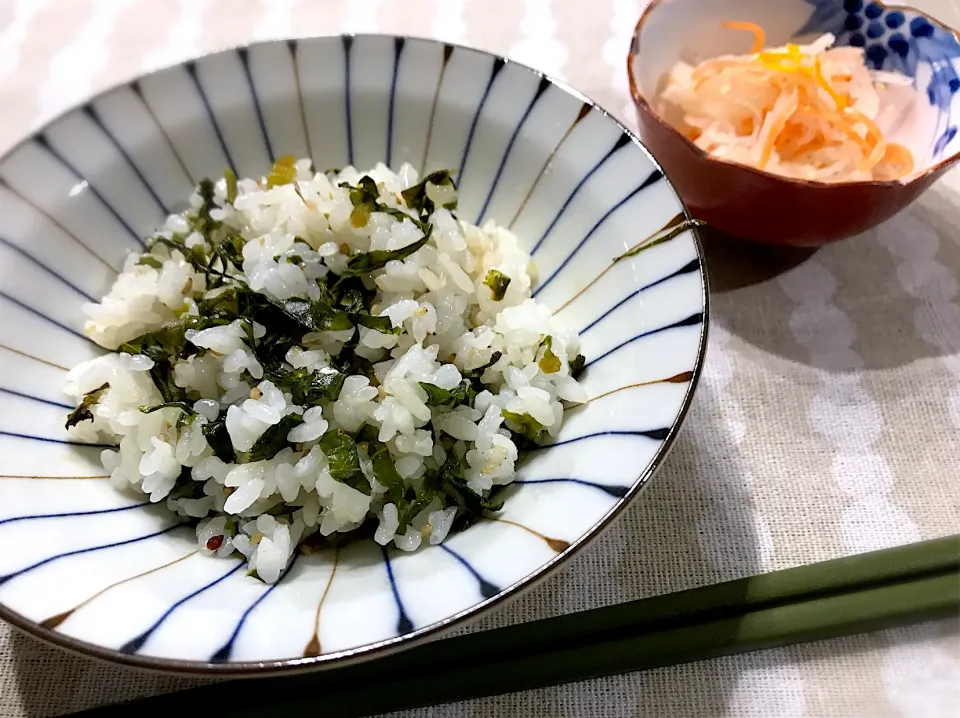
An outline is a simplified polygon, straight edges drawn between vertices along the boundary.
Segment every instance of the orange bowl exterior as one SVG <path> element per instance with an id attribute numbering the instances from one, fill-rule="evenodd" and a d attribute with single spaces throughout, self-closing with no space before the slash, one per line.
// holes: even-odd
<path id="1" fill-rule="evenodd" d="M 847 183 L 832 185 L 794 181 L 711 158 L 658 118 L 646 102 L 636 102 L 641 138 L 662 167 L 693 216 L 732 236 L 758 243 L 804 246 L 817 246 L 849 237 L 864 231 L 895 215 L 920 195 L 946 170 L 946 166 L 924 174 L 907 184 L 884 182 Z"/>

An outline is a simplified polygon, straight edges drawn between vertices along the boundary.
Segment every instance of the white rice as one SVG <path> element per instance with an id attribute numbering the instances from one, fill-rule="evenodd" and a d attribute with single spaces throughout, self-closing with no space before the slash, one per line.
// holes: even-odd
<path id="1" fill-rule="evenodd" d="M 276 582 L 304 537 L 352 532 L 369 519 L 377 522 L 374 540 L 410 551 L 445 539 L 459 511 L 435 497 L 399 536 L 398 511 L 374 476 L 369 456 L 360 448 L 360 462 L 370 495 L 333 478 L 318 440 L 329 431 L 357 432 L 364 424 L 375 428 L 406 485 L 417 490 L 428 472 L 437 472 L 451 450 L 461 458 L 469 488 L 480 495 L 514 480 L 518 448 L 500 410 L 533 417 L 550 437 L 559 432 L 566 402 L 585 401 L 584 391 L 569 372 L 580 346 L 577 334 L 554 319 L 549 309 L 531 298 L 533 264 L 512 233 L 488 220 L 481 228 L 457 219 L 453 212 L 438 208 L 429 219 L 434 228 L 429 242 L 413 254 L 374 273 L 377 294 L 371 312 L 389 318 L 399 336 L 361 327 L 356 353 L 374 363 L 374 381 L 360 374 L 347 377 L 336 400 L 304 408 L 267 379 L 240 322 L 187 332 L 187 341 L 208 351 L 175 363 L 175 384 L 189 391 L 198 417 L 188 426 L 178 428 L 179 408 L 140 412 L 164 401 L 149 372 L 155 363 L 147 356 L 113 352 L 75 367 L 69 374 L 65 392 L 79 404 L 87 393 L 109 384 L 91 409 L 93 417 L 70 428 L 77 439 L 119 443 L 118 450 L 104 450 L 101 459 L 116 488 L 142 493 L 184 517 L 197 519 L 196 536 L 203 552 L 225 556 L 239 551 L 264 582 Z M 244 238 L 241 280 L 272 299 L 318 299 L 317 279 L 342 272 L 353 254 L 404 247 L 423 237 L 415 222 L 374 211 L 363 227 L 352 226 L 349 193 L 339 182 L 355 184 L 365 174 L 376 180 L 382 204 L 405 210 L 399 193 L 417 182 L 417 173 L 407 164 L 394 174 L 382 164 L 363 174 L 350 166 L 337 174 L 313 173 L 308 160 L 299 160 L 296 183 L 266 188 L 263 182 L 242 178 L 234 205 L 225 204 L 226 181 L 217 182 L 215 218 Z M 162 248 L 152 252 L 160 268 L 140 263 L 141 255 L 131 254 L 108 295 L 98 304 L 87 304 L 86 334 L 109 350 L 197 311 L 197 301 L 207 296 L 207 277 L 185 260 L 183 253 Z M 302 422 L 288 432 L 286 446 L 271 458 L 239 465 L 217 459 L 202 429 L 224 411 L 230 440 L 235 451 L 246 451 L 288 414 L 302 415 Z M 353 331 L 306 333 L 285 357 L 287 369 L 325 370 Z M 482 373 L 483 390 L 471 406 L 430 407 L 419 381 L 454 390 L 466 373 L 488 363 L 496 351 L 502 357 Z M 190 229 L 186 213 L 169 217 L 158 236 L 184 238 L 186 246 L 206 247 L 203 235 Z M 169 497 L 186 466 L 193 481 L 204 482 L 199 498 Z M 511 279 L 502 299 L 496 302 L 484 280 L 494 268 Z M 438 207 L 455 199 L 453 187 L 427 185 Z M 541 365 L 547 335 L 560 369 L 546 374 Z M 190 212 L 203 203 L 195 192 Z M 267 328 L 255 325 L 254 336 L 262 337 Z"/>

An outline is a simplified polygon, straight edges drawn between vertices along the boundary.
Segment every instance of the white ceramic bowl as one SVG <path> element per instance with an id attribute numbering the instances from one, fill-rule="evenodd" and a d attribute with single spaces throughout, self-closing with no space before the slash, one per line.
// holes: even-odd
<path id="1" fill-rule="evenodd" d="M 704 357 L 707 292 L 697 240 L 689 229 L 613 265 L 612 258 L 684 218 L 684 209 L 659 169 L 633 135 L 588 100 L 529 69 L 477 51 L 426 41 L 375 35 L 267 43 L 210 56 L 144 77 L 65 115 L 0 158 L 0 545 L 0 617 L 48 640 L 107 659 L 179 672 L 240 674 L 313 667 L 371 655 L 413 643 L 482 610 L 537 579 L 596 534 L 643 487 L 667 451 L 687 407 Z M 499 520 L 485 520 L 439 545 L 405 555 L 365 542 L 327 553 L 300 556 L 277 586 L 245 576 L 241 562 L 198 555 L 194 534 L 161 508 L 115 491 L 102 477 L 98 449 L 70 442 L 63 428 L 67 407 L 61 392 L 65 369 L 101 351 L 82 334 L 82 304 L 105 293 L 127 252 L 185 200 L 195 182 L 232 166 L 239 176 L 263 174 L 275 155 L 311 156 L 319 168 L 410 162 L 422 169 L 456 168 L 464 219 L 497 218 L 532 248 L 541 279 L 535 293 L 582 333 L 589 405 L 570 413 L 555 445 L 534 452 L 522 466 Z"/>

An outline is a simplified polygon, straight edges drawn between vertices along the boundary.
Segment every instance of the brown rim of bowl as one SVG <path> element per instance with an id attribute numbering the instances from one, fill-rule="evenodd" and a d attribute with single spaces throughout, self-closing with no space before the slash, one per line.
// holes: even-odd
<path id="1" fill-rule="evenodd" d="M 960 161 L 960 150 L 904 181 L 898 179 L 885 181 L 865 180 L 827 182 L 788 177 L 746 165 L 714 157 L 700 148 L 660 117 L 640 91 L 633 69 L 634 61 L 640 50 L 640 33 L 650 14 L 663 2 L 669 0 L 651 0 L 638 19 L 632 36 L 627 58 L 627 71 L 630 94 L 634 103 L 645 110 L 664 128 L 674 135 L 705 160 L 734 167 L 761 177 L 774 179 L 800 187 L 815 189 L 850 186 L 905 187 L 925 177 L 939 172 Z M 886 4 L 880 0 L 871 0 L 877 5 L 886 10 L 899 10 L 918 14 L 932 21 L 951 34 L 960 46 L 960 32 L 929 14 L 911 6 Z"/>
<path id="2" fill-rule="evenodd" d="M 608 511 L 561 552 L 493 597 L 479 602 L 443 619 L 403 635 L 320 655 L 251 661 L 221 662 L 156 657 L 125 653 L 64 634 L 43 626 L 0 603 L 0 619 L 29 635 L 81 655 L 107 662 L 172 675 L 218 678 L 267 678 L 333 669 L 383 657 L 426 643 L 467 618 L 476 619 L 493 608 L 531 589 L 603 532 L 646 487 L 672 449 L 690 408 L 705 362 L 709 328 L 709 286 L 702 240 L 698 228 L 692 225 L 690 231 L 700 268 L 700 286 L 703 314 L 692 374 L 675 419 L 667 435 L 644 470 L 635 478 L 626 494 L 618 499 Z M 660 164 L 638 136 L 612 114 L 571 86 L 525 64 L 510 60 L 490 51 L 422 36 L 360 33 L 340 33 L 234 44 L 156 69 L 113 84 L 78 104 L 70 106 L 0 153 L 0 161 L 54 122 L 117 88 L 126 87 L 137 80 L 183 64 L 188 61 L 258 45 L 327 39 L 358 38 L 402 38 L 479 53 L 523 68 L 572 96 L 606 117 L 644 153 L 663 178 L 680 205 L 686 219 L 692 220 L 689 210 Z"/>

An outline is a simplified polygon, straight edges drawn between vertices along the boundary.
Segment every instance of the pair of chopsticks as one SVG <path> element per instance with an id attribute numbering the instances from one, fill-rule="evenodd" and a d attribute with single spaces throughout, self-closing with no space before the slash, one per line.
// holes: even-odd
<path id="1" fill-rule="evenodd" d="M 960 539 L 957 535 L 591 610 L 433 642 L 361 664 L 300 676 L 260 679 L 246 686 L 225 682 L 74 714 L 94 718 L 131 715 L 133 711 L 191 712 L 199 706 L 223 706 L 233 718 L 260 718 L 321 712 L 325 718 L 349 718 L 487 696 L 827 638 L 960 615 Z"/>

